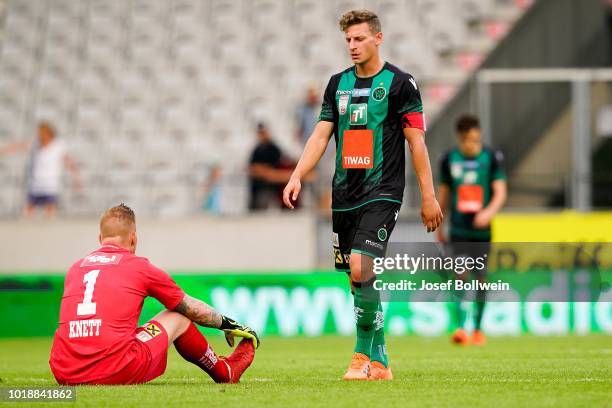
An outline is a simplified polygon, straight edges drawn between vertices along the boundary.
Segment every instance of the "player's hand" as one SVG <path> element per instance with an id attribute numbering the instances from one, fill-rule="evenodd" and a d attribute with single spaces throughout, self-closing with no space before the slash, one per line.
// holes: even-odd
<path id="1" fill-rule="evenodd" d="M 477 213 L 474 218 L 473 222 L 473 226 L 478 229 L 483 229 L 487 228 L 490 224 L 493 217 L 493 213 L 492 215 L 488 210 L 484 209 Z"/>
<path id="2" fill-rule="evenodd" d="M 294 203 L 297 199 L 301 190 L 301 182 L 299 178 L 292 176 L 284 189 L 283 194 L 283 201 L 286 206 L 291 209 L 294 209 L 294 204 L 293 206 L 292 200 Z"/>
<path id="3" fill-rule="evenodd" d="M 435 197 L 425 198 L 422 200 L 421 213 L 422 221 L 426 228 L 427 228 L 427 232 L 433 232 L 442 224 L 443 214 L 439 205 Z"/>
<path id="4" fill-rule="evenodd" d="M 247 326 L 243 326 L 234 320 L 225 316 L 222 316 L 222 323 L 220 329 L 224 331 L 226 340 L 229 346 L 233 347 L 235 343 L 235 337 L 240 337 L 244 338 L 251 339 L 255 348 L 259 348 L 258 347 L 260 343 L 258 336 L 254 330 Z"/>

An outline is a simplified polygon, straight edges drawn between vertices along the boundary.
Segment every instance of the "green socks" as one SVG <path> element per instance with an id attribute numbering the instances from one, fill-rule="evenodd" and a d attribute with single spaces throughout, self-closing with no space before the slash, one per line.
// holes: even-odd
<path id="1" fill-rule="evenodd" d="M 360 284 L 353 283 L 355 287 L 354 300 L 354 309 L 356 320 L 356 330 L 357 340 L 354 352 L 361 353 L 370 356 L 375 332 L 374 323 L 376 316 L 378 302 L 371 292 L 374 288 L 368 287 L 362 288 Z"/>
<path id="2" fill-rule="evenodd" d="M 367 355 L 372 361 L 378 361 L 387 366 L 388 362 L 384 334 L 384 320 L 382 306 L 378 292 L 368 282 L 361 287 L 359 284 L 355 285 L 354 302 L 354 308 L 356 319 L 356 329 L 357 339 L 354 351 L 360 353 Z"/>
<path id="3" fill-rule="evenodd" d="M 382 305 L 383 304 L 379 303 L 377 312 L 375 320 L 375 330 L 374 339 L 373 339 L 371 356 L 370 357 L 372 361 L 377 361 L 381 363 L 386 367 L 388 367 L 388 358 L 386 348 L 384 333 L 384 317 L 383 312 Z"/>

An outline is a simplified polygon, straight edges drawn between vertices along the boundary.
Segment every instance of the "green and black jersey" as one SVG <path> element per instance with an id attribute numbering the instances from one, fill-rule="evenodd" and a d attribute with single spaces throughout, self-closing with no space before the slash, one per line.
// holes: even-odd
<path id="1" fill-rule="evenodd" d="M 415 127 L 424 130 L 423 110 L 420 93 L 413 76 L 386 62 L 380 72 L 370 77 L 357 77 L 354 66 L 332 76 L 326 88 L 319 120 L 333 122 L 336 147 L 336 165 L 333 183 L 332 210 L 337 211 L 354 209 L 372 201 L 383 200 L 401 203 L 405 184 L 405 140 L 402 128 Z M 346 157 L 345 135 L 358 130 L 366 130 L 370 132 L 355 133 L 370 135 L 369 142 L 371 157 L 366 159 L 367 168 L 352 168 L 346 165 L 345 161 L 350 161 L 352 157 Z M 352 146 L 359 150 L 360 146 Z M 355 164 L 362 158 L 357 158 Z"/>
<path id="2" fill-rule="evenodd" d="M 474 215 L 488 205 L 492 197 L 492 183 L 496 180 L 505 180 L 506 176 L 503 166 L 503 154 L 499 151 L 495 151 L 487 147 L 483 147 L 478 155 L 472 158 L 465 157 L 457 147 L 445 154 L 441 162 L 441 183 L 448 185 L 450 190 L 451 213 L 450 220 L 450 235 L 452 240 L 479 240 L 486 241 L 491 239 L 491 229 L 476 229 L 473 225 Z"/>

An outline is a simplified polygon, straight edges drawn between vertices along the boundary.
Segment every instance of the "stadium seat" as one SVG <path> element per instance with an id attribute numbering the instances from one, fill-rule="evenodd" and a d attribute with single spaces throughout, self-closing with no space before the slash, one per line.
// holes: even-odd
<path id="1" fill-rule="evenodd" d="M 120 186 L 109 188 L 110 187 L 105 188 L 100 200 L 103 204 L 102 208 L 108 208 L 122 202 L 131 208 L 138 214 L 145 215 L 143 216 L 151 215 L 149 208 L 148 200 L 140 188 L 128 185 L 126 186 Z M 143 184 L 139 181 L 134 185 L 139 186 Z"/>
<path id="2" fill-rule="evenodd" d="M 252 20 L 255 29 L 262 30 L 268 30 L 273 27 L 278 31 L 278 26 L 287 26 L 289 22 L 289 14 L 287 7 L 290 3 L 285 1 L 265 0 L 254 0 L 248 2 L 244 5 L 248 7 L 246 13 Z"/>
<path id="3" fill-rule="evenodd" d="M 18 66 L 22 66 L 29 70 L 30 67 L 34 64 L 35 60 L 35 48 L 29 48 L 23 44 L 19 44 L 7 43 L 3 45 L 0 57 L 4 63 L 9 63 Z"/>
<path id="4" fill-rule="evenodd" d="M 261 29 L 257 32 L 253 46 L 255 50 L 257 59 L 261 63 L 267 63 L 276 60 L 281 56 L 283 61 L 288 62 L 295 60 L 297 56 L 297 52 L 296 47 L 292 47 L 290 38 L 274 31 Z"/>
<path id="5" fill-rule="evenodd" d="M 7 140 L 23 139 L 27 138 L 27 135 L 23 134 L 22 128 L 23 124 L 24 111 L 17 108 L 13 108 L 11 105 L 4 108 L 0 108 L 0 139 Z"/>
<path id="6" fill-rule="evenodd" d="M 84 144 L 89 144 L 96 147 L 96 149 L 101 145 L 106 135 L 105 133 L 106 126 L 100 126 L 97 119 L 92 120 L 88 118 L 90 121 L 85 120 L 81 119 L 77 119 L 74 130 L 74 138 L 81 140 Z"/>
<path id="7" fill-rule="evenodd" d="M 109 38 L 114 40 L 112 44 L 116 45 L 123 39 L 122 35 L 125 28 L 125 16 L 100 13 L 90 14 L 88 23 L 89 35 L 88 39 L 92 45 L 103 44 L 107 42 Z"/>
<path id="8" fill-rule="evenodd" d="M 25 17 L 34 18 L 40 13 L 43 5 L 41 3 L 43 2 L 31 2 L 15 1 L 11 1 L 6 3 L 11 15 Z"/>
<path id="9" fill-rule="evenodd" d="M 221 63 L 230 64 L 234 64 L 242 66 L 248 66 L 255 61 L 254 60 L 255 53 L 252 47 L 250 47 L 246 38 L 235 32 L 230 33 L 226 32 L 219 35 L 214 45 L 214 57 L 219 59 Z"/>
<path id="10" fill-rule="evenodd" d="M 13 14 L 9 14 L 4 24 L 5 24 L 3 43 L 8 44 L 8 43 L 15 44 L 22 47 L 32 49 L 37 45 L 37 37 L 38 31 L 35 26 L 30 30 L 24 30 L 20 29 L 20 24 L 31 24 L 29 20 L 23 19 L 15 19 Z"/>
<path id="11" fill-rule="evenodd" d="M 332 24 L 336 16 L 332 16 L 324 2 L 320 2 L 316 0 L 296 0 L 293 4 L 293 9 L 291 12 L 293 26 L 298 28 L 299 30 L 306 29 L 313 29 L 313 22 L 318 22 L 316 24 L 324 27 L 328 23 Z"/>
<path id="12" fill-rule="evenodd" d="M 367 10 L 368 4 L 368 0 L 338 0 L 331 3 L 335 3 L 335 7 L 334 14 L 333 18 L 336 19 L 340 17 L 344 13 L 349 10 L 362 9 L 366 8 Z"/>
<path id="13" fill-rule="evenodd" d="M 226 123 L 226 121 L 231 121 L 232 113 L 236 107 L 235 102 L 230 99 L 232 96 L 221 92 L 215 93 L 213 89 L 210 89 L 210 93 L 204 94 L 204 103 L 202 104 L 203 112 L 202 111 L 203 116 L 208 123 Z M 247 115 L 250 113 L 246 112 L 244 113 Z M 250 109 L 247 105 L 245 108 Z"/>
<path id="14" fill-rule="evenodd" d="M 186 187 L 176 186 L 169 186 L 171 187 L 154 188 L 149 194 L 147 201 L 149 205 L 148 211 L 153 215 L 163 217 L 175 217 L 193 213 L 195 208 L 197 208 L 197 204 L 194 199 L 196 192 Z"/>
<path id="15" fill-rule="evenodd" d="M 101 213 L 105 208 L 99 197 L 100 196 L 96 188 L 87 188 L 87 187 L 80 191 L 74 191 L 70 189 L 61 195 L 59 205 L 62 211 L 76 216 L 88 216 Z M 85 185 L 100 185 L 98 178 L 84 178 Z"/>
<path id="16" fill-rule="evenodd" d="M 116 16 L 123 15 L 127 14 L 127 10 L 129 7 L 129 2 L 122 0 L 106 0 L 104 1 L 90 1 L 89 4 L 90 11 L 90 15 L 111 16 Z"/>
<path id="17" fill-rule="evenodd" d="M 210 3 L 209 9 L 205 16 L 214 29 L 226 32 L 224 33 L 234 32 L 244 25 L 243 2 L 232 0 L 217 0 Z"/>
<path id="18" fill-rule="evenodd" d="M 491 4 L 491 0 L 459 0 L 456 6 L 456 12 L 469 24 L 473 24 L 482 20 L 488 15 Z"/>
<path id="19" fill-rule="evenodd" d="M 0 196 L 0 214 L 3 216 L 18 216 L 20 213 L 23 206 L 24 199 L 25 193 L 22 188 L 12 187 L 4 188 L 3 192 Z"/>
<path id="20" fill-rule="evenodd" d="M 176 185 L 185 181 L 182 177 L 186 177 L 184 170 L 184 163 L 177 163 L 176 157 L 183 157 L 182 152 L 174 146 L 169 144 L 162 144 L 158 142 L 150 146 L 148 146 L 145 153 L 147 157 L 144 169 L 145 178 L 148 185 L 152 186 L 167 185 Z"/>
<path id="21" fill-rule="evenodd" d="M 202 2 L 195 2 L 191 0 L 174 0 L 172 8 L 172 13 L 175 15 L 192 15 L 197 16 L 201 14 L 201 8 L 204 3 Z"/>
<path id="22" fill-rule="evenodd" d="M 24 104 L 25 104 L 27 97 L 26 93 L 24 92 L 27 88 L 27 82 L 17 77 L 11 77 L 7 75 L 6 77 L 0 77 L 0 94 L 5 97 L 6 97 L 5 101 L 11 101 L 11 108 L 25 108 Z"/>

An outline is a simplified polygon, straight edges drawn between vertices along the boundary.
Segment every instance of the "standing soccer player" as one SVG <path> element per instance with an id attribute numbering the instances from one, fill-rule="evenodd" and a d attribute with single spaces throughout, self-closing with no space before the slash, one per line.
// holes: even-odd
<path id="1" fill-rule="evenodd" d="M 284 191 L 283 200 L 291 209 L 301 190 L 301 179 L 314 168 L 323 155 L 332 133 L 336 143 L 336 167 L 332 186 L 333 242 L 336 270 L 349 273 L 354 299 L 357 339 L 351 364 L 343 379 L 348 380 L 392 380 L 392 375 L 388 362 L 384 336 L 384 321 L 380 299 L 370 296 L 375 278 L 372 269 L 373 258 L 384 256 L 387 243 L 395 225 L 402 201 L 405 182 L 405 139 L 408 142 L 422 197 L 421 217 L 428 232 L 434 231 L 442 222 L 442 213 L 436 200 L 428 154 L 424 139 L 425 125 L 420 93 L 413 77 L 380 58 L 379 48 L 383 41 L 380 21 L 374 13 L 366 10 L 353 10 L 343 15 L 339 21 L 354 66 L 332 76 L 326 88 L 319 121 L 307 142 L 302 155 Z"/>
<path id="2" fill-rule="evenodd" d="M 105 211 L 100 220 L 100 248 L 76 262 L 67 273 L 60 310 L 59 327 L 56 331 L 50 357 L 50 367 L 58 383 L 64 385 L 89 384 L 134 384 L 148 382 L 163 374 L 166 368 L 168 347 L 172 343 L 183 358 L 199 367 L 219 383 L 236 383 L 252 362 L 258 342 L 256 332 L 222 315 L 202 301 L 189 296 L 163 271 L 153 265 L 146 259 L 135 255 L 137 241 L 134 211 L 122 204 Z M 223 330 L 229 343 L 233 346 L 234 336 L 245 337 L 228 358 L 217 356 L 194 323 Z M 136 327 L 146 296 L 154 297 L 167 308 L 141 327 Z"/>
<path id="3" fill-rule="evenodd" d="M 441 162 L 441 182 L 438 192 L 438 198 L 444 212 L 450 207 L 450 241 L 451 251 L 456 255 L 482 256 L 489 249 L 491 238 L 491 222 L 493 218 L 502 207 L 506 199 L 507 191 L 502 153 L 482 145 L 479 121 L 477 117 L 470 115 L 463 115 L 457 120 L 456 127 L 458 146 L 446 153 Z M 481 330 L 481 322 L 484 310 L 486 294 L 484 290 L 477 290 L 476 295 L 476 308 L 474 326 L 471 343 L 482 346 L 486 340 Z M 458 326 L 452 337 L 453 342 L 459 344 L 467 344 L 470 340 L 465 330 L 466 314 L 462 304 L 461 293 L 456 304 L 457 320 Z M 477 279 L 482 282 L 486 279 L 486 268 L 481 271 L 474 271 Z M 436 234 L 440 243 L 446 243 L 447 239 L 441 227 Z"/>

